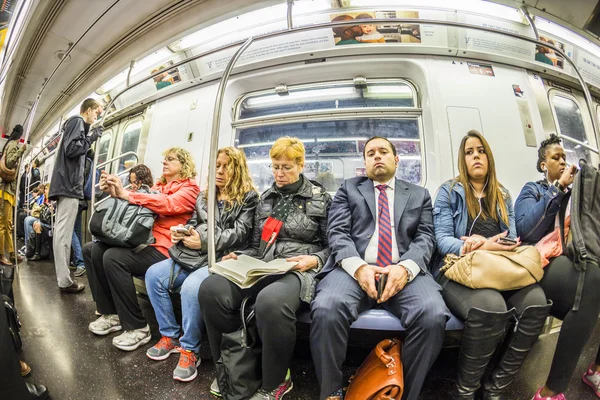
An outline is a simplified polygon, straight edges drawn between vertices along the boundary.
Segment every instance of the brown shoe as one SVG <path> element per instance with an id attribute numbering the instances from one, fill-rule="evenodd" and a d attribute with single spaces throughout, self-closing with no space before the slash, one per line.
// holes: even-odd
<path id="1" fill-rule="evenodd" d="M 71 286 L 63 288 L 59 288 L 62 293 L 68 293 L 72 294 L 74 293 L 78 293 L 84 290 L 86 286 L 82 283 L 73 280 L 73 284 Z"/>
<path id="2" fill-rule="evenodd" d="M 31 367 L 26 363 L 22 361 L 18 361 L 20 362 L 21 372 L 21 376 L 25 376 L 29 374 L 31 371 Z"/>

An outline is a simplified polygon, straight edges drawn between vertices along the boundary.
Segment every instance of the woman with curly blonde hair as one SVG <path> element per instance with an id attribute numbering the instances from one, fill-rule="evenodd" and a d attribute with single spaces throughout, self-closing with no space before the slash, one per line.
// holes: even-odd
<path id="1" fill-rule="evenodd" d="M 191 217 L 200 190 L 194 178 L 196 174 L 195 165 L 189 152 L 180 148 L 170 148 L 164 153 L 162 176 L 150 190 L 129 191 L 124 189 L 121 179 L 115 175 L 109 175 L 103 171 L 99 182 L 100 188 L 112 197 L 122 199 L 132 204 L 144 206 L 157 214 L 152 231 L 155 242 L 142 249 L 112 247 L 101 242 L 94 242 L 86 244 L 83 249 L 84 261 L 88 275 L 90 287 L 98 310 L 102 315 L 95 321 L 89 324 L 89 330 L 97 335 L 103 335 L 124 329 L 124 333 L 112 339 L 113 345 L 121 350 L 132 351 L 151 340 L 150 330 L 138 304 L 132 277 L 145 275 L 147 269 L 152 265 L 169 258 L 169 250 L 172 245 L 170 228 L 183 223 Z"/>
<path id="2" fill-rule="evenodd" d="M 208 219 L 208 189 L 197 200 L 195 214 L 185 227 L 182 225 L 171 228 L 171 239 L 175 244 L 170 250 L 171 260 L 166 260 L 153 265 L 146 273 L 146 284 L 148 295 L 155 311 L 162 337 L 157 344 L 147 351 L 147 356 L 153 360 L 164 360 L 172 353 L 180 352 L 179 362 L 173 373 L 173 379 L 185 382 L 193 380 L 197 375 L 197 366 L 200 362 L 199 355 L 203 318 L 198 301 L 199 286 L 209 274 L 207 265 Z M 244 153 L 232 146 L 218 150 L 216 165 L 216 194 L 219 218 L 216 219 L 215 234 L 215 247 L 217 258 L 229 252 L 243 249 L 248 241 L 252 230 L 254 213 L 258 199 L 258 195 L 253 185 Z M 177 324 L 170 296 L 172 291 L 179 291 L 181 299 L 182 317 L 182 325 Z"/>

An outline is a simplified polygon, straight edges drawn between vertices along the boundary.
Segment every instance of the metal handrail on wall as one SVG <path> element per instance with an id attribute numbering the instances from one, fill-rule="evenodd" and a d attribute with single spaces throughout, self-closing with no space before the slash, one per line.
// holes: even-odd
<path id="1" fill-rule="evenodd" d="M 222 110 L 222 101 L 231 71 L 242 54 L 254 40 L 262 40 L 294 33 L 348 25 L 348 21 L 337 21 L 304 26 L 294 28 L 290 17 L 288 30 L 273 32 L 257 36 L 243 41 L 239 41 L 190 57 L 171 66 L 172 69 L 208 55 L 231 48 L 241 46 L 230 60 L 221 78 L 213 118 L 211 145 L 209 155 L 209 183 L 208 187 L 209 195 L 208 221 L 209 259 L 209 265 L 213 264 L 215 259 L 214 238 L 214 206 L 215 200 L 213 191 L 215 185 L 214 166 L 216 159 L 220 122 L 219 122 Z M 584 93 L 595 137 L 599 136 L 598 122 L 592 106 L 593 102 L 588 88 L 575 62 L 558 47 L 546 42 L 541 42 L 538 36 L 534 39 L 523 35 L 498 29 L 460 22 L 413 18 L 392 18 L 386 19 L 376 18 L 368 20 L 370 24 L 424 24 L 469 29 L 493 33 L 514 38 L 553 49 L 555 53 L 563 57 L 573 68 Z M 115 100 L 124 93 L 157 76 L 161 73 L 157 72 L 130 85 L 114 96 L 106 109 L 109 111 Z M 48 82 L 46 82 L 35 101 L 30 114 L 26 134 L 29 134 L 34 115 L 41 95 Z M 290 15 L 290 9 L 293 5 L 292 0 L 288 4 L 288 15 Z M 109 113 L 105 113 L 100 123 L 102 125 Z M 530 24 L 535 27 L 531 19 Z"/>

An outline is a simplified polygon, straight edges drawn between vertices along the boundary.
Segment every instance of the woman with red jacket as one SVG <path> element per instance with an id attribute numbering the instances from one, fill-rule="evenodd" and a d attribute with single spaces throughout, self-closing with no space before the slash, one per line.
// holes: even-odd
<path id="1" fill-rule="evenodd" d="M 195 181 L 196 169 L 190 153 L 180 148 L 170 148 L 164 154 L 163 173 L 157 184 L 151 188 L 152 193 L 132 192 L 125 190 L 119 177 L 103 173 L 100 179 L 100 188 L 112 196 L 147 208 L 158 214 L 153 227 L 154 243 L 140 250 L 130 248 L 112 247 L 100 242 L 94 242 L 86 244 L 83 251 L 84 260 L 88 274 L 90 287 L 99 312 L 101 316 L 95 321 L 89 324 L 89 330 L 98 336 L 125 329 L 122 334 L 113 338 L 113 346 L 125 351 L 132 351 L 145 344 L 151 339 L 150 329 L 139 307 L 132 276 L 143 276 L 151 265 L 168 258 L 168 249 L 172 246 L 170 227 L 185 223 L 192 215 L 200 188 Z"/>

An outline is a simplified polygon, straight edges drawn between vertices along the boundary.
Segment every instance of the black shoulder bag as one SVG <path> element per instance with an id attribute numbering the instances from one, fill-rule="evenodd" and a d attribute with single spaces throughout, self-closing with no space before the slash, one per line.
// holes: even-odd
<path id="1" fill-rule="evenodd" d="M 261 363 L 261 356 L 262 350 L 255 322 L 255 313 L 253 308 L 246 317 L 246 310 L 249 306 L 250 297 L 246 297 L 242 302 L 240 310 L 241 318 L 241 329 L 231 333 L 223 334 L 220 351 L 221 355 L 216 364 L 217 380 L 222 395 L 225 400 L 242 400 L 250 398 L 259 388 L 262 382 Z"/>

